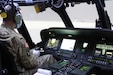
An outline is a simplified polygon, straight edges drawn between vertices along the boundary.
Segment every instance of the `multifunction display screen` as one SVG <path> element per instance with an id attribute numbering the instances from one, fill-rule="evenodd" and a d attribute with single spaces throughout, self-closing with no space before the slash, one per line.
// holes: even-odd
<path id="1" fill-rule="evenodd" d="M 58 39 L 52 38 L 50 39 L 49 39 L 47 44 L 47 48 L 52 48 L 56 49 L 58 47 L 59 41 Z"/>
<path id="2" fill-rule="evenodd" d="M 73 51 L 75 44 L 76 40 L 72 39 L 63 39 L 61 45 L 60 49 L 71 51 Z"/>
<path id="3" fill-rule="evenodd" d="M 95 53 L 96 56 L 106 56 L 111 58 L 113 55 L 113 45 L 101 44 L 96 44 L 96 48 Z"/>

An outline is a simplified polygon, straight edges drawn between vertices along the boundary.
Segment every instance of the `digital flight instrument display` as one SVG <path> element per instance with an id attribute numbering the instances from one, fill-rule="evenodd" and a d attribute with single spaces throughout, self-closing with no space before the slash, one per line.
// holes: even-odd
<path id="1" fill-rule="evenodd" d="M 110 57 L 110 59 L 113 55 L 113 45 L 101 44 L 96 44 L 95 56 L 103 56 Z"/>
<path id="2" fill-rule="evenodd" d="M 49 39 L 47 44 L 47 48 L 52 48 L 56 49 L 58 47 L 59 41 L 58 39 L 52 38 L 50 39 Z"/>
<path id="3" fill-rule="evenodd" d="M 75 44 L 76 40 L 72 39 L 63 39 L 61 45 L 60 49 L 64 50 L 73 51 Z"/>

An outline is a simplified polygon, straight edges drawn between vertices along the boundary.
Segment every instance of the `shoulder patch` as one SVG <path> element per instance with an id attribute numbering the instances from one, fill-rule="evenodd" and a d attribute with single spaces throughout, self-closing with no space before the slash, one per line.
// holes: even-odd
<path id="1" fill-rule="evenodd" d="M 1 31 L 0 29 L 0 38 L 4 39 L 10 37 L 9 33 L 6 31 Z"/>

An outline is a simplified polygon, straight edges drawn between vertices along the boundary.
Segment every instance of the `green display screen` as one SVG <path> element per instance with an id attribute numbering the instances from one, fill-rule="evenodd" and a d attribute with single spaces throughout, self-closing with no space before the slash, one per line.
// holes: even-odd
<path id="1" fill-rule="evenodd" d="M 81 72 L 82 71 L 85 71 L 89 69 L 89 66 L 83 65 L 85 66 L 80 67 Z"/>
<path id="2" fill-rule="evenodd" d="M 102 56 L 100 55 L 105 56 L 106 56 L 111 58 L 113 55 L 113 45 L 101 44 L 96 44 L 96 48 L 95 53 L 96 56 Z"/>
<path id="3" fill-rule="evenodd" d="M 108 50 L 113 50 L 113 45 L 101 44 L 96 44 L 96 48 Z"/>
<path id="4" fill-rule="evenodd" d="M 63 61 L 59 63 L 61 65 L 59 66 L 63 66 L 67 65 L 67 61 Z"/>

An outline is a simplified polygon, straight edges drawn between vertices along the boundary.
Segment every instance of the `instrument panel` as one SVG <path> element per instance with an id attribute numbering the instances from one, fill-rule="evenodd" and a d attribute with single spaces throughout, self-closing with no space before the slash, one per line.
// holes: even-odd
<path id="1" fill-rule="evenodd" d="M 113 69 L 113 39 L 112 41 L 113 36 L 113 32 L 108 30 L 90 29 L 75 29 L 57 28 L 50 28 L 50 29 L 42 31 L 42 36 L 44 40 L 46 39 L 44 47 L 45 49 L 45 53 L 54 55 L 56 58 L 60 59 L 59 62 L 55 63 L 56 64 L 51 65 L 49 69 L 53 71 L 53 75 L 90 75 L 94 73 L 94 74 L 99 75 L 107 75 L 107 72 L 109 72 L 113 73 L 112 71 Z M 46 37 L 43 37 L 43 35 L 46 35 Z M 101 72 L 98 72 L 99 70 Z M 112 36 L 109 36 L 110 35 Z M 97 70 L 98 68 L 98 71 Z"/>

